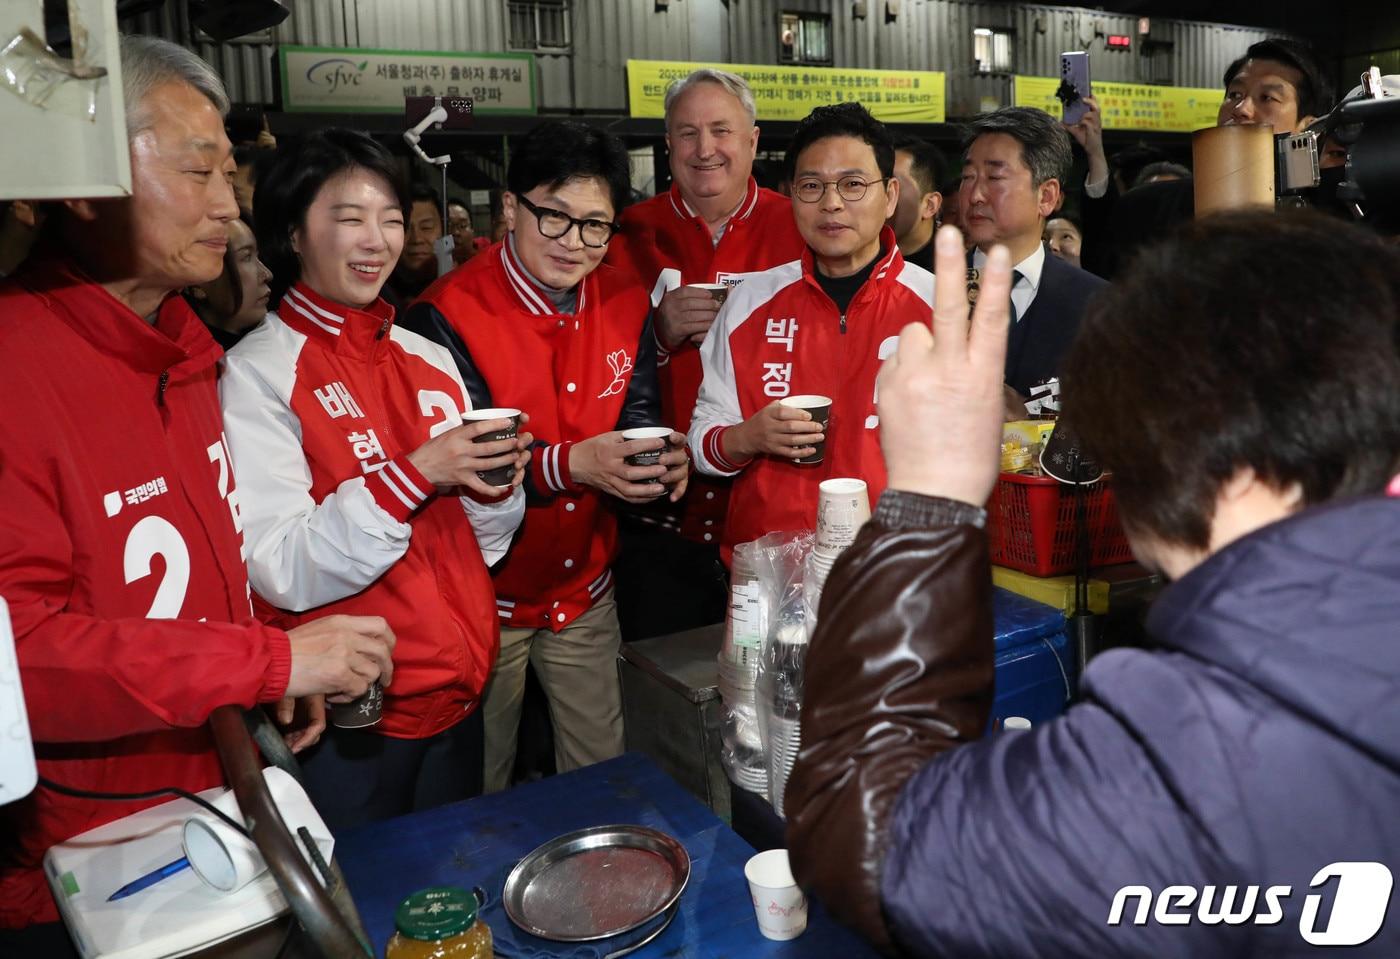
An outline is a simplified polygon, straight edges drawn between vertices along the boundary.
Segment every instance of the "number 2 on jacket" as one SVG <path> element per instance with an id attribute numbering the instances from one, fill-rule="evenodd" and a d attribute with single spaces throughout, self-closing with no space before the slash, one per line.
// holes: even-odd
<path id="1" fill-rule="evenodd" d="M 128 533 L 123 552 L 124 582 L 129 585 L 150 575 L 152 559 L 158 555 L 164 559 L 165 571 L 146 614 L 147 619 L 173 619 L 180 615 L 187 592 L 191 569 L 188 549 L 180 532 L 169 520 L 156 515 L 141 518 Z M 236 490 L 231 489 L 230 457 L 223 434 L 207 450 L 210 461 L 218 466 L 218 487 L 220 496 L 228 505 L 235 531 L 239 534 L 240 557 L 244 556 L 241 521 Z"/>
<path id="2" fill-rule="evenodd" d="M 881 363 L 896 352 L 898 344 L 898 336 L 892 336 L 884 339 L 881 343 L 876 357 Z M 870 415 L 866 418 L 865 429 L 875 429 L 879 427 L 878 404 L 878 381 L 874 387 L 873 402 L 877 408 L 877 412 Z"/>
<path id="3" fill-rule="evenodd" d="M 146 615 L 150 619 L 172 619 L 178 616 L 183 605 L 190 574 L 190 561 L 187 547 L 177 528 L 163 517 L 152 515 L 144 517 L 134 525 L 126 540 L 123 559 L 125 581 L 128 585 L 151 574 L 151 559 L 158 554 L 165 559 L 165 572 Z"/>

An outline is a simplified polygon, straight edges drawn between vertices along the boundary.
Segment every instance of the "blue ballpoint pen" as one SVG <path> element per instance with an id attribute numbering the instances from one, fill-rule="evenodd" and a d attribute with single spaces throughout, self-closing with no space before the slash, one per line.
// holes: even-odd
<path id="1" fill-rule="evenodd" d="M 109 897 L 107 901 L 111 902 L 128 897 L 188 868 L 191 864 L 187 858 L 182 857 L 136 879 L 120 888 Z"/>

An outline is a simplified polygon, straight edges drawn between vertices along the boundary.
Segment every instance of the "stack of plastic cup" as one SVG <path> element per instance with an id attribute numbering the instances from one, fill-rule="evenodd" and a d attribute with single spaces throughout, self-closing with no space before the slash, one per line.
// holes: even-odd
<path id="1" fill-rule="evenodd" d="M 786 785 L 798 756 L 801 742 L 801 704 L 807 640 L 805 625 L 798 623 L 782 625 L 767 651 L 761 693 L 766 720 L 768 741 L 768 790 L 773 807 L 779 815 L 783 815 L 783 797 Z"/>
<path id="2" fill-rule="evenodd" d="M 754 548 L 749 544 L 740 544 L 733 554 L 731 574 L 731 601 L 726 617 L 724 641 L 718 659 L 719 691 L 724 707 L 721 728 L 724 764 L 729 777 L 736 785 L 755 793 L 766 794 L 768 785 L 767 766 L 759 730 L 755 690 L 766 618 L 761 585 L 754 565 Z"/>
<path id="3" fill-rule="evenodd" d="M 731 594 L 729 607 L 726 613 L 724 638 L 720 656 L 721 661 L 749 674 L 750 680 L 757 672 L 763 637 L 766 631 L 766 609 L 762 593 L 763 588 L 757 572 L 755 558 L 756 548 L 751 544 L 739 544 L 734 550 L 731 568 Z"/>

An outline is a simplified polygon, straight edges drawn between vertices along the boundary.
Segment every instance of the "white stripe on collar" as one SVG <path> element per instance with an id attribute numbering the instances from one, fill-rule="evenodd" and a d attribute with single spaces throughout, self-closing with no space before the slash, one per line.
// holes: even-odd
<path id="1" fill-rule="evenodd" d="M 514 262 L 509 252 L 509 241 L 502 244 L 500 256 L 508 279 L 513 289 L 529 311 L 538 316 L 550 314 L 554 311 L 542 295 L 523 274 Z"/>
<path id="2" fill-rule="evenodd" d="M 333 326 L 324 322 L 309 310 L 301 305 L 293 296 L 295 290 L 289 290 L 283 299 L 285 305 L 313 324 L 333 335 L 338 336 L 342 333 L 339 325 Z M 338 325 L 341 321 L 337 318 L 331 317 Z M 307 302 L 313 309 L 317 309 L 314 305 Z"/>
<path id="3" fill-rule="evenodd" d="M 748 218 L 756 207 L 759 196 L 759 189 L 755 180 L 751 176 L 750 181 L 750 199 L 748 205 L 744 208 L 742 212 L 737 214 L 738 219 L 744 219 Z"/>
<path id="4" fill-rule="evenodd" d="M 892 244 L 889 252 L 883 263 L 875 269 L 875 279 L 883 279 L 888 272 L 892 265 L 898 248 L 897 244 Z"/>

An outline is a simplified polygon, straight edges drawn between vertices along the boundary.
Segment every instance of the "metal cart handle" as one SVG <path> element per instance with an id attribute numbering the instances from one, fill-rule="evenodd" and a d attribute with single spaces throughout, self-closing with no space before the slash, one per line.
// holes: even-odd
<path id="1" fill-rule="evenodd" d="M 241 709 L 230 705 L 216 708 L 208 720 L 222 765 L 253 839 L 294 915 L 322 959 L 374 959 L 363 933 L 358 931 L 359 917 L 337 870 L 332 869 L 331 889 L 323 886 L 306 860 L 282 818 L 270 794 Z"/>

